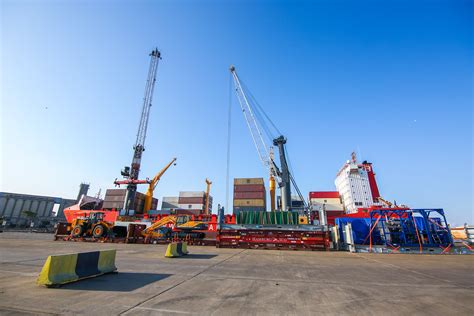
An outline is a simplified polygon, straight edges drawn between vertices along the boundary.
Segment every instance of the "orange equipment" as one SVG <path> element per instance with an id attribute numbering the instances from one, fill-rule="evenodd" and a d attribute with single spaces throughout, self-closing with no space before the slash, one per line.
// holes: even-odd
<path id="1" fill-rule="evenodd" d="M 209 198 L 210 190 L 212 183 L 207 177 L 205 181 L 207 186 L 206 188 L 205 197 L 205 210 L 204 214 L 207 215 L 209 215 Z"/>
<path id="2" fill-rule="evenodd" d="M 153 179 L 149 182 L 149 185 L 146 193 L 145 194 L 145 198 L 144 211 L 145 215 L 151 208 L 153 196 L 154 188 L 155 190 L 156 186 L 160 180 L 162 175 L 169 169 L 172 164 L 176 165 L 175 160 L 176 162 L 177 158 L 173 158 L 161 171 L 157 173 Z"/>

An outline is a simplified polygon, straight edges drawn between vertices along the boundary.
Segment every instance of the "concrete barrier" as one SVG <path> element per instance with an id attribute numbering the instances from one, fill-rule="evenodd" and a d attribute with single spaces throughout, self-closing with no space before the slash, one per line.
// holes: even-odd
<path id="1" fill-rule="evenodd" d="M 106 250 L 100 251 L 59 255 L 53 255 L 48 257 L 43 267 L 37 280 L 37 285 L 43 285 L 50 287 L 77 281 L 83 279 L 98 276 L 107 273 L 113 272 L 117 270 L 115 264 L 116 250 Z"/>
<path id="2" fill-rule="evenodd" d="M 171 258 L 176 257 L 178 257 L 189 254 L 188 253 L 187 248 L 187 243 L 185 242 L 173 242 L 169 244 L 168 243 L 167 251 L 166 249 L 165 257 Z"/>

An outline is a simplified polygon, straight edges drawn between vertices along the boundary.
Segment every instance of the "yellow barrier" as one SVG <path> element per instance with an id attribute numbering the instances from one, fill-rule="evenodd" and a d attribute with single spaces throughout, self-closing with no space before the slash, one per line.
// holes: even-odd
<path id="1" fill-rule="evenodd" d="M 186 255 L 189 253 L 187 249 L 187 242 L 183 242 L 182 245 L 182 252 L 185 256 Z"/>
<path id="2" fill-rule="evenodd" d="M 48 257 L 37 279 L 37 284 L 44 285 L 49 287 L 77 281 L 86 278 L 98 276 L 107 273 L 113 272 L 117 270 L 115 264 L 116 250 L 107 250 L 103 251 L 97 251 L 91 252 L 60 255 L 53 255 Z"/>
<path id="3" fill-rule="evenodd" d="M 166 249 L 165 257 L 171 258 L 175 257 L 179 257 L 188 254 L 187 247 L 187 243 L 185 242 L 173 242 L 169 244 L 168 243 L 167 251 Z"/>

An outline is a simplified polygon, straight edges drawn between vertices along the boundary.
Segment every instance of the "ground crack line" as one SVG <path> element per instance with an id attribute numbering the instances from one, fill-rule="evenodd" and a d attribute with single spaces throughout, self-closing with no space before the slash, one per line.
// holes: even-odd
<path id="1" fill-rule="evenodd" d="M 204 269 L 191 277 L 180 282 L 160 292 L 155 295 L 148 298 L 143 301 L 136 304 L 127 309 L 118 315 L 122 315 L 139 306 L 173 289 L 186 282 L 191 280 L 212 268 L 213 268 L 220 264 L 225 262 L 242 253 L 247 250 L 245 249 L 241 251 L 232 255 L 227 258 L 212 265 Z"/>

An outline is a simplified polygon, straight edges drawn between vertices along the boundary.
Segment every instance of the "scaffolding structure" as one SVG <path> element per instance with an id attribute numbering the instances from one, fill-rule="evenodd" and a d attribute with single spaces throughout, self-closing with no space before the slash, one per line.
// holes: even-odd
<path id="1" fill-rule="evenodd" d="M 445 252 L 454 245 L 451 234 L 443 209 L 412 209 L 408 210 L 392 209 L 379 209 L 370 211 L 370 220 L 369 243 L 371 249 L 373 245 L 381 245 L 389 247 L 395 250 L 406 247 L 419 247 L 421 253 L 426 248 L 441 247 Z"/>

